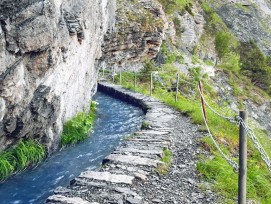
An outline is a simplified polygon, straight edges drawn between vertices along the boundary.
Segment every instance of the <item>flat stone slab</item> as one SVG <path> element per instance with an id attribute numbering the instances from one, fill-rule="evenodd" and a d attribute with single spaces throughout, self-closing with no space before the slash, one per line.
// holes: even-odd
<path id="1" fill-rule="evenodd" d="M 150 149 L 151 150 L 147 149 L 143 150 L 142 149 L 130 148 L 120 148 L 115 151 L 117 152 L 124 152 L 139 153 L 146 154 L 155 155 L 162 156 L 163 154 L 163 150 L 161 149 L 162 150 L 152 149 L 154 150 Z"/>
<path id="2" fill-rule="evenodd" d="M 130 141 L 141 142 L 153 143 L 158 142 L 158 143 L 163 142 L 168 142 L 160 139 L 150 138 L 139 138 L 135 137 L 135 138 L 130 139 Z"/>
<path id="3" fill-rule="evenodd" d="M 146 141 L 142 141 L 130 140 L 128 144 L 127 142 L 127 145 L 132 146 L 132 145 L 139 146 L 144 146 L 149 147 L 153 146 L 162 147 L 168 147 L 170 144 L 170 142 L 166 141 L 151 141 L 153 142 Z"/>
<path id="4" fill-rule="evenodd" d="M 87 171 L 82 173 L 79 175 L 79 178 L 83 178 L 92 179 L 96 180 L 109 182 L 114 183 L 120 183 L 127 184 L 131 185 L 135 177 L 126 175 L 123 175 L 113 174 L 109 172 L 99 172 L 91 171 Z"/>
<path id="5" fill-rule="evenodd" d="M 102 188 L 106 187 L 107 184 L 105 183 L 96 182 L 85 180 L 87 179 L 75 178 L 71 183 L 73 184 L 71 185 L 80 186 L 89 186 L 97 188 Z"/>
<path id="6" fill-rule="evenodd" d="M 107 163 L 109 161 L 118 162 L 135 165 L 140 165 L 153 167 L 157 167 L 158 164 L 164 164 L 161 161 L 147 158 L 143 158 L 138 156 L 127 155 L 115 154 L 111 154 L 105 159 L 104 159 L 103 163 Z"/>
<path id="7" fill-rule="evenodd" d="M 147 135 L 143 134 L 141 135 L 137 135 L 131 138 L 133 139 L 130 140 L 135 139 L 156 139 L 162 141 L 166 141 L 171 143 L 172 142 L 172 138 L 170 136 L 156 135 Z"/>
<path id="8" fill-rule="evenodd" d="M 146 134 L 161 135 L 167 135 L 171 132 L 165 131 L 159 131 L 151 130 L 147 130 L 145 131 L 139 131 L 134 133 L 137 134 Z"/>
<path id="9" fill-rule="evenodd" d="M 95 203 L 91 203 L 87 201 L 86 201 L 79 197 L 68 197 L 61 195 L 54 195 L 50 196 L 47 200 L 46 203 L 55 202 L 60 203 L 58 202 L 65 204 L 93 204 Z"/>

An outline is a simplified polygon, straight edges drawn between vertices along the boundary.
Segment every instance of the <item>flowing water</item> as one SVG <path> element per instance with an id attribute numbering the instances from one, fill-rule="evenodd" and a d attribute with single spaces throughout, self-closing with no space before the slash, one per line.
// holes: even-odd
<path id="1" fill-rule="evenodd" d="M 143 114 L 142 110 L 138 108 L 117 99 L 111 97 L 102 93 L 97 93 L 93 99 L 99 103 L 97 110 L 97 115 L 94 127 L 94 133 L 91 134 L 91 137 L 84 142 L 72 147 L 67 148 L 61 151 L 56 153 L 36 168 L 31 170 L 28 170 L 0 184 L 0 204 L 35 204 L 44 203 L 47 197 L 51 195 L 57 186 L 67 186 L 72 179 L 80 174 L 80 172 L 90 169 L 96 169 L 100 167 L 102 160 L 114 150 L 121 142 L 124 137 L 134 132 L 140 128 L 143 118 Z"/>

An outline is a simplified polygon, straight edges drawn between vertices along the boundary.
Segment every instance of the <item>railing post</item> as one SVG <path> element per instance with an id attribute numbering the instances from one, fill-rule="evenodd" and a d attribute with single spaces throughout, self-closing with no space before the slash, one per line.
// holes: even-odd
<path id="1" fill-rule="evenodd" d="M 112 80 L 113 78 L 113 84 L 115 81 L 115 65 L 113 68 Z"/>
<path id="2" fill-rule="evenodd" d="M 122 84 L 122 72 L 120 70 L 119 77 L 119 82 L 121 86 Z"/>
<path id="3" fill-rule="evenodd" d="M 246 189 L 247 169 L 247 133 L 245 128 L 242 123 L 240 123 L 239 132 L 239 167 L 238 186 L 238 204 L 246 204 Z M 245 111 L 240 111 L 239 114 L 240 118 L 241 117 L 245 124 L 247 124 L 247 112 Z"/>
<path id="4" fill-rule="evenodd" d="M 176 103 L 178 99 L 179 85 L 179 72 L 177 75 L 177 81 L 176 90 L 175 101 Z"/>
<path id="5" fill-rule="evenodd" d="M 204 116 L 204 117 L 207 123 L 207 117 L 205 103 L 203 97 L 202 98 L 203 94 L 203 86 L 201 81 L 199 81 L 199 86 L 200 92 L 202 96 L 201 96 L 201 100 Z"/>
<path id="6" fill-rule="evenodd" d="M 153 73 L 151 71 L 150 78 L 150 96 L 152 96 L 153 82 L 152 75 Z"/>
<path id="7" fill-rule="evenodd" d="M 134 71 L 134 90 L 136 90 L 136 71 Z"/>

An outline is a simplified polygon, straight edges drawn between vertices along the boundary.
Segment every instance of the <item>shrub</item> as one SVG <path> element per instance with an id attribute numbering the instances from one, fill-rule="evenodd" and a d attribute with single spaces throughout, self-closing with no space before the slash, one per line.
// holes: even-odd
<path id="1" fill-rule="evenodd" d="M 239 54 L 238 54 L 234 52 L 229 52 L 231 53 L 227 53 L 225 57 L 224 55 L 223 62 L 223 63 L 219 66 L 223 68 L 231 71 L 237 73 L 240 71 L 240 67 L 239 64 L 240 58 Z"/>
<path id="2" fill-rule="evenodd" d="M 271 68 L 267 65 L 265 56 L 263 53 L 254 41 L 250 40 L 249 42 L 241 42 L 239 47 L 240 57 L 240 66 L 243 73 L 245 75 L 251 78 L 253 83 L 258 86 L 266 90 L 270 89 L 271 81 Z"/>
<path id="3" fill-rule="evenodd" d="M 219 59 L 222 60 L 223 57 L 230 52 L 230 43 L 231 37 L 229 33 L 225 32 L 218 32 L 215 37 L 215 48 Z"/>

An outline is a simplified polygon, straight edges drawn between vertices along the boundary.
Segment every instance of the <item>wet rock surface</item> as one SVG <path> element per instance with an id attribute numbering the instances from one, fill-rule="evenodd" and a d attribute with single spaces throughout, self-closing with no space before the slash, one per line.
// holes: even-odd
<path id="1" fill-rule="evenodd" d="M 125 99 L 143 108 L 146 112 L 145 122 L 149 124 L 148 128 L 135 133 L 124 142 L 117 149 L 104 159 L 102 167 L 97 171 L 87 171 L 82 173 L 79 177 L 74 179 L 68 187 L 60 187 L 55 190 L 54 195 L 50 196 L 46 202 L 51 204 L 68 203 L 73 200 L 79 203 L 105 203 L 128 204 L 159 203 L 215 203 L 218 197 L 210 191 L 201 191 L 199 187 L 200 183 L 196 171 L 196 167 L 197 155 L 202 152 L 199 147 L 198 140 L 201 136 L 196 125 L 191 124 L 190 120 L 157 100 L 150 97 L 146 96 L 123 89 L 119 86 L 105 83 L 100 83 L 99 88 L 108 93 Z M 170 149 L 173 154 L 172 166 L 167 174 L 161 175 L 157 173 L 157 165 L 163 163 L 161 160 L 164 148 Z"/>

